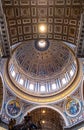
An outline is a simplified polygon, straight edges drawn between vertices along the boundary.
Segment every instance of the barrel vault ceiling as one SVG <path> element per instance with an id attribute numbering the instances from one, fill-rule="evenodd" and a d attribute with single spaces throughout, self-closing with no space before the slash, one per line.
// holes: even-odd
<path id="1" fill-rule="evenodd" d="M 9 34 L 10 41 L 11 45 L 12 45 L 21 41 L 25 41 L 35 39 L 43 39 L 47 38 L 50 39 L 61 40 L 73 43 L 74 44 L 78 43 L 77 42 L 78 30 L 80 18 L 80 16 L 84 9 L 84 0 L 2 0 L 3 8 L 6 18 Z M 47 32 L 45 33 L 40 33 L 38 27 L 42 24 L 44 24 L 47 28 Z"/>

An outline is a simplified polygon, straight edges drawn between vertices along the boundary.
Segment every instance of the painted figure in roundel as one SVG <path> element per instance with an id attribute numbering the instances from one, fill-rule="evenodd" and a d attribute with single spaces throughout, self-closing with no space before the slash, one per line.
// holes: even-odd
<path id="1" fill-rule="evenodd" d="M 81 105 L 80 107 L 80 102 L 76 99 L 75 98 L 71 98 L 69 97 L 66 104 L 66 108 L 67 114 L 75 116 L 79 113 L 80 109 Z"/>
<path id="2" fill-rule="evenodd" d="M 13 100 L 9 101 L 9 102 L 7 106 L 7 108 L 8 114 L 10 114 L 12 116 L 17 116 L 19 114 L 20 110 L 20 105 L 16 100 Z"/>

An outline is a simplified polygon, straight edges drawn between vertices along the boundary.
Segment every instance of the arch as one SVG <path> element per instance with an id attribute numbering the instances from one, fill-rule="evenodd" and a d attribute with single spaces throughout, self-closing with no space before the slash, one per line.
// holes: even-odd
<path id="1" fill-rule="evenodd" d="M 29 109 L 28 108 L 28 112 L 27 110 L 23 115 L 21 120 L 19 121 L 21 122 L 24 116 L 29 112 L 31 112 L 36 109 L 41 108 L 49 108 L 57 112 L 61 115 L 64 120 L 66 126 L 70 125 L 69 124 L 69 123 L 66 117 L 65 116 L 60 110 L 53 106 L 47 105 L 38 105 L 40 106 L 35 106 Z"/>
<path id="2" fill-rule="evenodd" d="M 84 81 L 83 79 L 82 86 L 82 91 L 81 89 L 82 93 L 82 99 L 84 102 Z"/>
<path id="3" fill-rule="evenodd" d="M 4 98 L 4 91 L 2 90 L 4 89 L 3 85 L 4 87 L 3 83 L 3 79 L 1 73 L 0 74 L 0 113 L 2 113 L 2 109 Z"/>

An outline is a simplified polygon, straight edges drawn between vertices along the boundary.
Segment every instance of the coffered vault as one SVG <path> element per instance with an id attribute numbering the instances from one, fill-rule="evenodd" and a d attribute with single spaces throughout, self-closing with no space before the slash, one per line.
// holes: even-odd
<path id="1" fill-rule="evenodd" d="M 11 45 L 12 45 L 18 42 L 26 40 L 37 39 L 47 38 L 50 39 L 61 40 L 73 43 L 73 44 L 77 44 L 76 43 L 78 32 L 79 22 L 81 13 L 83 12 L 84 1 L 82 0 L 81 1 L 71 0 L 66 1 L 64 0 L 29 0 L 2 0 L 2 4 L 3 8 L 5 14 L 8 27 L 9 34 L 10 40 Z M 41 33 L 39 30 L 39 25 L 41 25 L 44 24 L 47 28 L 47 32 L 45 32 Z"/>

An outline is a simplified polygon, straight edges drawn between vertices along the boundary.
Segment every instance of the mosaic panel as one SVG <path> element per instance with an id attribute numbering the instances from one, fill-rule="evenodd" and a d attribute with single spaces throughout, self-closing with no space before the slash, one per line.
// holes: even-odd
<path id="1" fill-rule="evenodd" d="M 84 9 L 83 4 L 84 6 L 84 2 L 79 0 L 47 0 L 49 1 L 41 0 L 11 0 L 2 0 L 4 12 L 6 15 L 6 17 L 8 25 L 10 40 L 13 41 L 12 44 L 14 44 L 14 42 L 20 39 L 21 40 L 28 40 L 26 39 L 30 36 L 31 39 L 42 38 L 46 38 L 44 37 L 51 39 L 51 38 L 56 39 L 58 39 L 71 42 L 72 43 L 76 44 L 77 40 L 78 32 L 77 28 L 79 23 L 78 22 L 80 19 L 81 11 L 82 13 Z M 49 25 L 48 29 L 46 34 L 39 34 L 38 31 L 38 27 L 40 23 L 41 23 Z M 10 33 L 11 28 L 17 28 L 13 30 L 15 32 Z M 23 35 L 24 38 L 21 38 L 20 35 Z M 16 39 L 17 36 L 17 40 L 13 40 Z M 29 34 L 28 35 L 28 36 L 25 35 Z M 58 35 L 59 34 L 61 35 Z"/>
<path id="2" fill-rule="evenodd" d="M 66 110 L 67 115 L 72 117 L 76 116 L 80 113 L 81 109 L 81 105 L 79 101 L 80 100 L 78 100 L 74 98 L 69 97 L 67 100 L 65 108 Z"/>
<path id="3" fill-rule="evenodd" d="M 15 118 L 19 116 L 20 115 L 20 111 L 21 111 L 19 102 L 18 102 L 15 100 L 12 100 L 8 101 L 8 102 L 6 106 L 6 111 L 9 116 L 13 118 Z"/>

